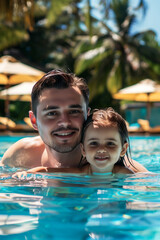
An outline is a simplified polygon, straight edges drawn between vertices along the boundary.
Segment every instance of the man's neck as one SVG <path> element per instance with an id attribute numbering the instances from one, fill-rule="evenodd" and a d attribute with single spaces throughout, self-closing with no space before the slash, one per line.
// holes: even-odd
<path id="1" fill-rule="evenodd" d="M 44 152 L 41 160 L 42 166 L 56 168 L 65 168 L 74 167 L 78 167 L 81 159 L 81 151 L 79 146 L 78 146 L 72 151 L 68 153 L 61 153 L 57 152 L 52 149 L 49 149 L 46 145 L 46 148 Z"/>

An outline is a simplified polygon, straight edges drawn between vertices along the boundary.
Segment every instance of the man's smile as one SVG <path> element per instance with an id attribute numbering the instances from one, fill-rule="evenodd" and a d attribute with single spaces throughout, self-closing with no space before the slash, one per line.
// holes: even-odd
<path id="1" fill-rule="evenodd" d="M 56 133 L 53 135 L 63 136 L 67 136 L 73 134 L 73 132 L 67 133 L 68 132 L 64 133 Z"/>
<path id="2" fill-rule="evenodd" d="M 59 128 L 59 129 L 52 131 L 52 135 L 57 136 L 55 137 L 64 138 L 62 139 L 66 138 L 70 137 L 69 138 L 71 137 L 79 131 L 79 129 L 75 128 L 66 128 L 68 129 L 63 128 Z"/>
<path id="3" fill-rule="evenodd" d="M 71 131 L 73 132 L 59 132 L 52 134 L 57 137 L 61 138 L 65 139 L 63 138 L 68 138 L 69 136 L 69 138 L 73 136 L 75 133 L 75 131 Z"/>

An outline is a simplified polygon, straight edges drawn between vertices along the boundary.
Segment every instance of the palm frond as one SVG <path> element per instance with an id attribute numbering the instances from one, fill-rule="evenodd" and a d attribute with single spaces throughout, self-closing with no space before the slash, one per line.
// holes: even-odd
<path id="1" fill-rule="evenodd" d="M 12 46 L 16 45 L 21 42 L 28 39 L 29 36 L 28 35 L 24 29 L 14 28 L 14 29 L 10 27 L 4 25 L 0 25 L 0 37 L 1 35 L 0 42 L 0 51 L 4 51 L 3 50 Z"/>

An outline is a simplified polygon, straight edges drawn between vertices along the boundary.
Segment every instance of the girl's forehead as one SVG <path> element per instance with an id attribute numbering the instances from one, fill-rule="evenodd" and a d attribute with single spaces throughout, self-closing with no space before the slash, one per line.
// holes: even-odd
<path id="1" fill-rule="evenodd" d="M 106 140 L 113 139 L 119 143 L 120 144 L 122 143 L 121 136 L 118 130 L 118 127 L 114 127 L 108 126 L 107 127 L 97 126 L 98 125 L 94 126 L 93 122 L 92 124 L 91 122 L 84 132 L 83 139 L 82 137 L 82 142 L 85 144 L 92 139 L 97 139 L 98 141 L 102 141 Z"/>
<path id="2" fill-rule="evenodd" d="M 120 137 L 120 135 L 117 127 L 110 126 L 110 125 L 105 127 L 96 125 L 96 124 L 91 123 L 87 128 L 85 132 L 85 136 L 96 136 L 94 137 L 99 136 L 105 135 L 107 136 L 111 135 L 115 135 L 115 134 Z"/>
<path id="3" fill-rule="evenodd" d="M 93 125 L 90 125 L 86 131 L 84 137 L 84 143 L 85 145 L 88 141 L 93 140 L 102 141 L 113 140 L 120 144 L 121 144 L 121 139 L 118 129 L 114 127 L 104 127 L 94 128 Z"/>

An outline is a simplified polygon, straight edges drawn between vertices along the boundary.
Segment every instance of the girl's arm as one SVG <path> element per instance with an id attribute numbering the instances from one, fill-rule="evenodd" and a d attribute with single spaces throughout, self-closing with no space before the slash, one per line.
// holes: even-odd
<path id="1" fill-rule="evenodd" d="M 127 157 L 125 157 L 125 164 L 126 168 L 129 168 L 132 172 L 132 170 L 136 173 L 143 172 L 144 173 L 149 172 L 143 165 L 136 161 L 132 159 L 129 160 L 133 163 L 132 164 L 129 162 Z"/>

